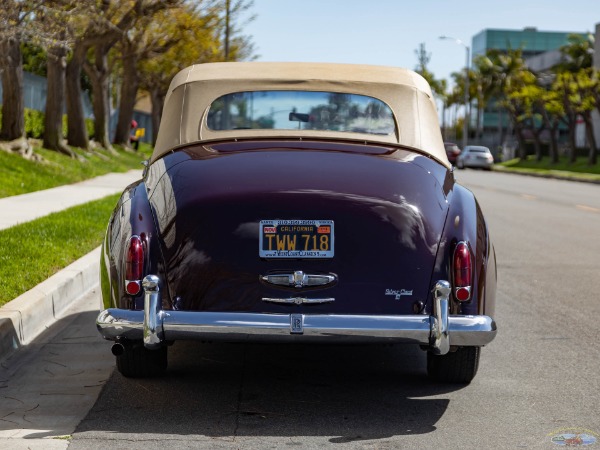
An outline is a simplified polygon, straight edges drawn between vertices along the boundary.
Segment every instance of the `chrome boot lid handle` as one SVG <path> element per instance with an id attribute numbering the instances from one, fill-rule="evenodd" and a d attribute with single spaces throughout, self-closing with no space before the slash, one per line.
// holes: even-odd
<path id="1" fill-rule="evenodd" d="M 334 283 L 337 279 L 337 276 L 333 274 L 308 274 L 301 271 L 296 271 L 292 273 L 281 273 L 269 275 L 265 275 L 260 277 L 262 281 L 274 285 L 299 288 L 317 286 L 323 286 Z"/>

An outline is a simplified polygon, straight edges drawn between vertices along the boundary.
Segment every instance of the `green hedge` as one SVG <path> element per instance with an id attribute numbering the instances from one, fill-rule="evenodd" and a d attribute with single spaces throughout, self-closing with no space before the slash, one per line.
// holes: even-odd
<path id="1" fill-rule="evenodd" d="M 41 111 L 25 108 L 25 133 L 28 138 L 43 139 L 44 133 L 44 126 L 45 114 Z M 90 138 L 94 137 L 94 119 L 85 119 L 86 129 Z M 62 125 L 63 131 L 63 136 L 66 137 L 67 133 L 67 116 L 63 115 Z M 2 108 L 0 104 L 0 122 L 2 118 Z"/>
<path id="2" fill-rule="evenodd" d="M 32 138 L 39 139 L 43 139 L 45 114 L 43 112 L 25 108 L 25 130 L 27 137 Z"/>

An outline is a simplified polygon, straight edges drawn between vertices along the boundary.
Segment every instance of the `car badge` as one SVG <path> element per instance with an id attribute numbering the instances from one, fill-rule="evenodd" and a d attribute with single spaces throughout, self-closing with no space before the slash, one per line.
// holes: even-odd
<path id="1" fill-rule="evenodd" d="M 400 290 L 386 289 L 385 294 L 387 296 L 395 296 L 395 300 L 400 300 L 402 296 L 412 296 L 413 294 L 413 290 L 408 290 L 402 289 Z"/>
<path id="2" fill-rule="evenodd" d="M 293 334 L 303 334 L 304 330 L 304 316 L 301 314 L 291 314 L 290 317 L 290 333 Z"/>

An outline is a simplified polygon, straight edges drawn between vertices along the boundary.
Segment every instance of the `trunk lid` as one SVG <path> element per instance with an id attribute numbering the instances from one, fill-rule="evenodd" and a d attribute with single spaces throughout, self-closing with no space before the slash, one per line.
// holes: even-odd
<path id="1" fill-rule="evenodd" d="M 445 197 L 439 181 L 426 167 L 434 162 L 413 153 L 402 151 L 387 156 L 343 151 L 271 148 L 259 151 L 216 153 L 187 151 L 189 159 L 179 155 L 150 195 L 160 233 L 163 255 L 166 262 L 167 284 L 172 308 L 182 310 L 328 314 L 413 314 L 416 302 L 425 303 L 429 295 L 431 275 L 447 212 Z M 259 254 L 260 221 L 303 221 L 316 220 L 333 222 L 334 254 L 333 258 L 261 258 Z M 326 285 L 295 287 L 298 283 L 291 278 L 292 285 L 281 284 L 285 277 L 296 274 L 333 277 Z M 281 304 L 263 299 L 293 299 L 329 300 L 318 304 Z"/>

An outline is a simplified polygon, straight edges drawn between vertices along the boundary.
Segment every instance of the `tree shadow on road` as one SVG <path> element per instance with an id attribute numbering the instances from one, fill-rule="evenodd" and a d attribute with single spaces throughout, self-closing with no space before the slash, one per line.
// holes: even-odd
<path id="1" fill-rule="evenodd" d="M 178 342 L 170 349 L 168 374 L 164 377 L 151 379 L 127 379 L 115 372 L 105 387 L 97 403 L 77 429 L 76 435 L 83 439 L 97 437 L 103 433 L 126 435 L 194 435 L 220 439 L 245 436 L 268 437 L 328 436 L 331 443 L 341 443 L 431 432 L 448 407 L 449 399 L 438 396 L 464 387 L 460 385 L 442 385 L 429 381 L 425 374 L 425 353 L 413 346 L 368 346 L 212 344 Z"/>

